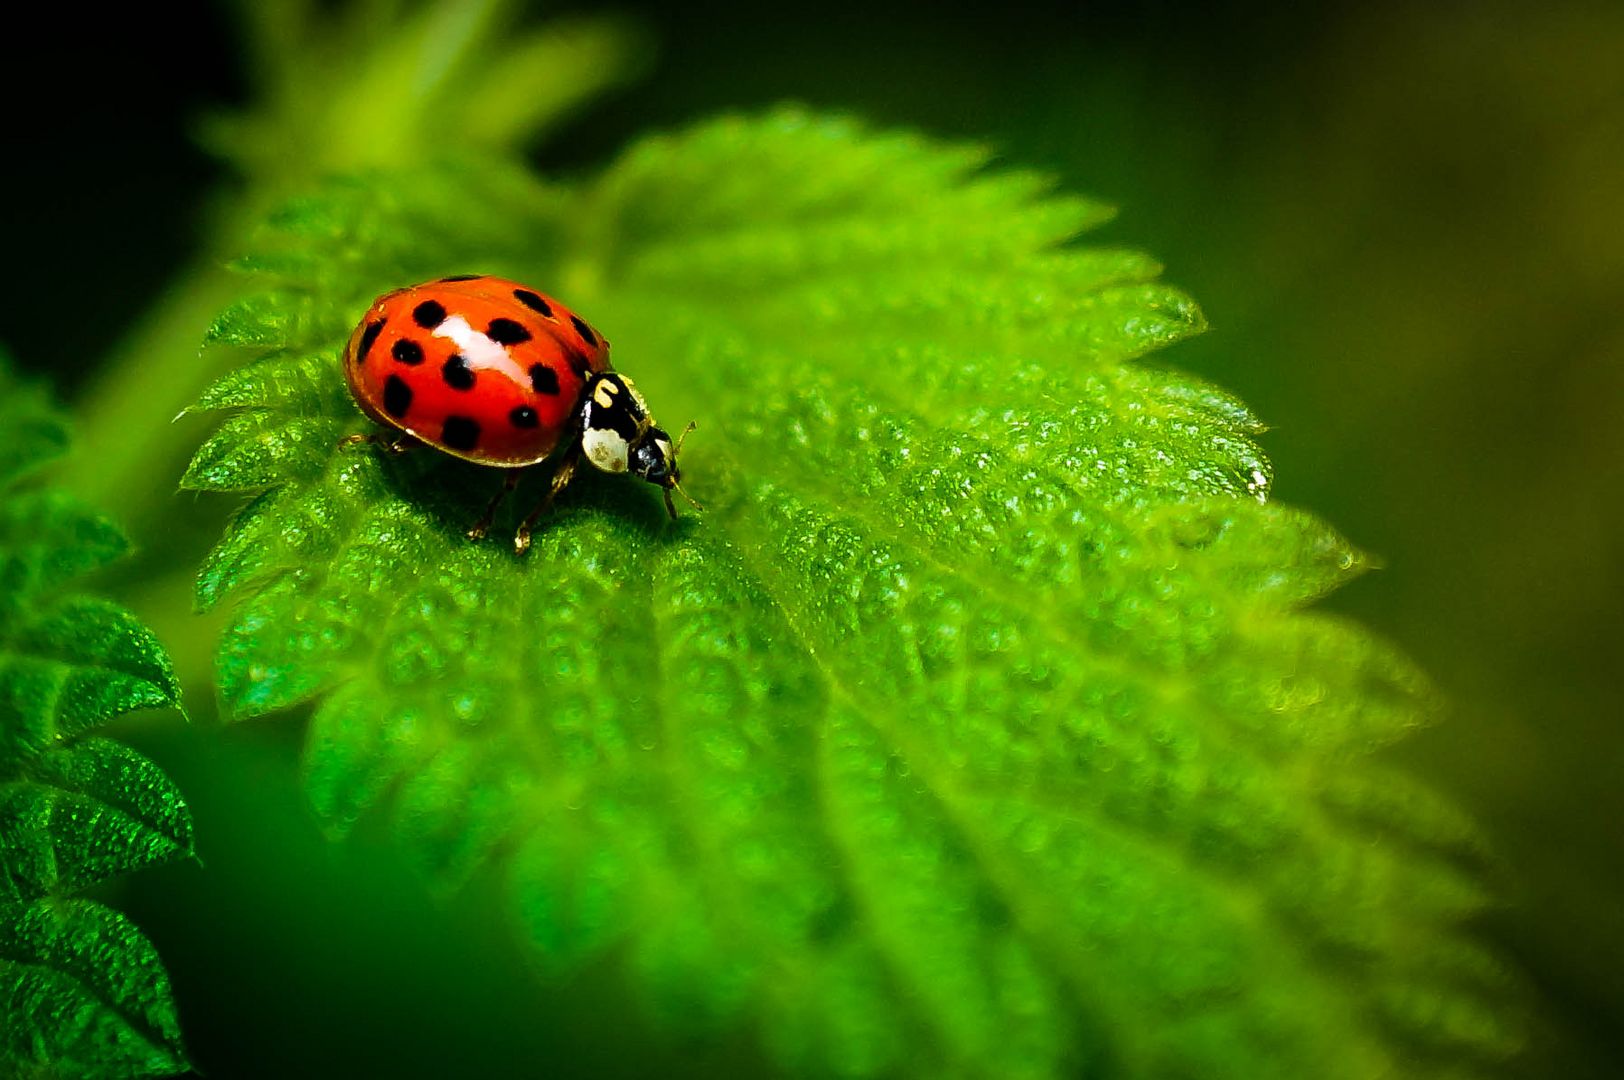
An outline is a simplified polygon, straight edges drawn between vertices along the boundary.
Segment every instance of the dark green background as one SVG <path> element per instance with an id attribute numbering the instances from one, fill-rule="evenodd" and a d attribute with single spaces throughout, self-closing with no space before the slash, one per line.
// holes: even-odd
<path id="1" fill-rule="evenodd" d="M 1433 674 L 1455 704 L 1449 718 L 1396 755 L 1469 806 L 1487 826 L 1506 865 L 1508 906 L 1485 925 L 1527 976 L 1537 1017 L 1528 1071 L 1537 1075 L 1624 1076 L 1624 852 L 1624 706 L 1616 667 L 1624 657 L 1624 512 L 1624 5 L 1565 1 L 1542 5 L 1221 4 L 1066 5 L 820 4 L 775 11 L 753 4 L 618 5 L 647 21 L 659 50 L 643 80 L 576 117 L 548 146 L 542 164 L 567 171 L 591 169 L 637 133 L 725 108 L 797 99 L 935 133 L 991 141 L 1011 163 L 1038 166 L 1123 208 L 1103 237 L 1151 250 L 1204 305 L 1214 330 L 1163 358 L 1236 390 L 1270 422 L 1277 498 L 1316 510 L 1387 564 L 1328 602 L 1399 642 Z M 646 1032 L 624 1033 L 619 983 L 601 971 L 562 991 L 534 987 L 475 896 L 436 906 L 377 839 L 329 849 L 315 832 L 292 775 L 300 724 L 297 718 L 224 732 L 156 723 L 137 735 L 193 799 L 205 869 L 174 867 L 133 878 L 120 896 L 169 961 L 194 1055 L 210 1076 L 636 1075 L 673 1058 L 677 1044 Z M 189 141 L 198 111 L 245 95 L 231 18 L 206 5 L 189 14 L 55 12 L 3 75 L 12 129 L 0 209 L 7 239 L 0 340 L 69 393 L 96 376 L 96 359 L 155 302 L 202 238 L 211 201 L 233 178 Z M 683 1043 L 684 1069 L 756 1071 L 748 1049 L 726 1039 Z M 169 499 L 174 477 L 154 477 L 154 501 Z M 207 700 L 193 700 L 199 724 L 213 723 Z"/>

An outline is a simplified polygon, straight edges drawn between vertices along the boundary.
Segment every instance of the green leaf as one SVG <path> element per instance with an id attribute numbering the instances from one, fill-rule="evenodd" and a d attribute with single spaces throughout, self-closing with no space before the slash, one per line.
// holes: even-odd
<path id="1" fill-rule="evenodd" d="M 0 1026 L 0 1058 L 10 1075 L 104 1080 L 180 1074 L 191 1069 L 183 1054 L 167 977 L 152 945 L 120 914 L 92 901 L 44 899 L 18 907 L 6 907 L 0 922 L 0 987 L 4 987 L 5 1024 Z"/>
<path id="2" fill-rule="evenodd" d="M 273 347 L 204 398 L 241 409 L 200 452 L 184 484 L 213 491 L 265 487 L 237 516 L 199 578 L 199 604 L 238 603 L 219 655 L 220 692 L 236 717 L 316 702 L 304 764 L 313 801 L 335 833 L 382 812 L 414 859 L 449 889 L 493 861 L 505 868 L 517 925 L 551 972 L 612 951 L 623 957 L 649 1009 L 686 1028 L 749 1022 L 789 1069 L 838 1074 L 1368 1077 L 1486 1072 L 1516 1048 L 1504 977 L 1463 924 L 1486 903 L 1475 831 L 1458 813 L 1370 756 L 1433 714 L 1434 695 L 1410 662 L 1357 626 L 1304 606 L 1361 571 L 1365 559 L 1311 516 L 1267 503 L 1270 470 L 1246 407 L 1198 380 L 1135 362 L 1203 328 L 1201 312 L 1141 254 L 1071 242 L 1108 214 L 1028 173 L 988 170 L 986 153 L 786 109 L 761 119 L 729 117 L 637 144 L 594 182 L 447 204 L 445 172 L 376 176 L 368 200 L 351 183 L 305 197 L 291 220 L 325 222 L 316 239 L 285 221 L 268 226 L 266 249 L 305 253 L 312 273 Z M 670 525 L 654 492 L 623 479 L 583 475 L 568 488 L 525 559 L 461 535 L 499 483 L 495 472 L 423 452 L 394 457 L 338 440 L 366 428 L 338 369 L 343 338 L 377 292 L 450 272 L 496 268 L 559 294 L 594 321 L 668 426 L 699 420 L 682 458 L 685 483 L 709 509 Z M 376 224 L 379 205 L 417 224 L 410 244 Z M 534 503 L 540 479 L 527 483 L 506 523 Z"/>
<path id="3" fill-rule="evenodd" d="M 174 1074 L 188 1070 L 167 978 L 151 944 L 115 911 L 69 895 L 120 874 L 192 853 L 192 819 L 177 789 L 155 764 L 125 746 L 86 733 L 133 709 L 178 705 L 179 686 L 169 660 L 155 638 L 132 614 L 105 600 L 63 591 L 73 580 L 121 555 L 126 543 L 115 526 L 59 492 L 17 486 L 29 472 L 67 447 L 66 427 L 36 388 L 18 384 L 0 357 L 0 428 L 8 432 L 4 470 L 0 469 L 0 866 L 0 1068 L 8 1076 L 117 1078 Z"/>
<path id="4" fill-rule="evenodd" d="M 69 441 L 69 432 L 65 421 L 52 405 L 43 387 L 32 385 L 18 385 L 8 379 L 6 385 L 11 397 L 6 403 L 6 438 L 0 441 L 0 484 L 13 484 L 34 468 L 59 456 L 66 451 Z"/>
<path id="5" fill-rule="evenodd" d="M 191 854 L 191 818 L 176 787 L 153 763 L 131 750 L 107 739 L 89 739 L 57 752 L 41 755 L 20 778 L 0 785 L 0 821 L 6 824 L 0 847 L 8 882 L 0 894 L 0 900 L 19 901 L 76 891 L 119 874 Z"/>
<path id="6" fill-rule="evenodd" d="M 151 633 L 126 611 L 108 602 L 86 597 L 68 597 L 40 609 L 33 617 L 20 617 L 13 633 L 0 635 L 0 700 L 5 702 L 7 724 L 0 745 L 17 758 L 35 755 L 130 710 L 177 704 L 179 688 L 167 658 Z"/>

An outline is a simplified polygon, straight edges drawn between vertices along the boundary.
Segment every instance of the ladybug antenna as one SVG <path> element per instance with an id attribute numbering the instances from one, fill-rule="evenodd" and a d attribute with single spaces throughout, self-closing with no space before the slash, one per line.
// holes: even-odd
<path id="1" fill-rule="evenodd" d="M 678 484 L 674 483 L 673 488 L 688 502 L 697 510 L 703 511 L 704 507 L 700 504 L 691 496 Z M 667 499 L 668 505 L 670 502 L 669 493 Z"/>
<path id="2" fill-rule="evenodd" d="M 677 517 L 670 491 L 674 489 L 697 510 L 703 511 L 704 507 L 685 491 L 676 480 L 676 461 L 688 434 L 697 428 L 696 422 L 690 421 L 679 436 L 677 444 L 672 453 L 672 481 L 670 487 L 666 488 L 663 492 L 669 515 L 674 519 Z"/>

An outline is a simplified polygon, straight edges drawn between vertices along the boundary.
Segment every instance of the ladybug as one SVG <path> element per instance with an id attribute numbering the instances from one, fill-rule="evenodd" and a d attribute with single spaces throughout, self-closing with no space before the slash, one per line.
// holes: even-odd
<path id="1" fill-rule="evenodd" d="M 514 547 L 521 555 L 529 548 L 531 527 L 573 476 L 581 456 L 605 473 L 630 473 L 661 488 L 669 515 L 676 518 L 673 489 L 698 506 L 680 487 L 677 455 L 681 445 L 653 422 L 646 403 L 628 378 L 612 370 L 608 342 L 582 319 L 552 297 L 513 281 L 482 275 L 462 275 L 392 291 L 377 298 L 348 340 L 343 363 L 348 385 L 362 411 L 373 420 L 404 433 L 387 445 L 398 452 L 420 442 L 467 461 L 509 470 L 505 482 L 468 536 L 482 539 L 500 502 L 517 484 L 522 469 L 559 457 L 546 498 L 517 530 Z M 345 442 L 381 442 L 377 436 L 356 435 Z"/>

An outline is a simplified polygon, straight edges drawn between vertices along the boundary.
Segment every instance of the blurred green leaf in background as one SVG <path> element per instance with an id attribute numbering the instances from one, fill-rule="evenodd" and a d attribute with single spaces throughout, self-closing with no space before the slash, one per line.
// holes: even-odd
<path id="1" fill-rule="evenodd" d="M 76 44 L 72 67 L 114 110 L 19 109 L 32 165 L 7 172 L 13 258 L 0 332 L 79 395 L 87 448 L 72 466 L 76 489 L 104 499 L 132 524 L 141 548 L 119 591 L 171 643 L 181 675 L 204 701 L 223 615 L 192 617 L 190 571 L 221 530 L 221 502 L 169 494 L 210 418 L 166 422 L 235 358 L 195 344 L 240 287 L 222 267 L 245 250 L 271 250 L 252 225 L 335 170 L 366 173 L 349 192 L 408 191 L 379 176 L 524 149 L 550 182 L 498 181 L 490 205 L 532 207 L 543 231 L 627 144 L 721 110 L 793 98 L 940 135 L 993 142 L 1011 163 L 1041 167 L 1125 210 L 1094 242 L 1154 250 L 1201 301 L 1215 331 L 1139 361 L 1138 378 L 1153 378 L 1159 357 L 1234 390 L 1273 425 L 1274 493 L 1332 520 L 1386 566 L 1321 603 L 1358 617 L 1420 659 L 1452 704 L 1446 721 L 1370 762 L 1449 792 L 1481 820 L 1512 903 L 1470 921 L 1526 975 L 1535 997 L 1533 1041 L 1519 1065 L 1528 1075 L 1609 1076 L 1623 1072 L 1624 870 L 1618 845 L 1621 603 L 1619 506 L 1624 190 L 1624 21 L 1615 5 L 1569 0 L 1537 10 L 1501 2 L 1428 12 L 1379 5 L 885 6 L 628 5 L 605 21 L 577 6 L 564 26 L 532 23 L 517 4 L 245 5 L 236 40 L 216 9 L 195 15 L 206 50 L 130 15 L 119 42 L 87 63 L 83 34 L 43 35 Z M 584 1075 L 761 1071 L 753 1049 L 718 1035 L 690 1042 L 629 1023 L 614 965 L 590 965 L 559 990 L 538 989 L 486 919 L 500 884 L 477 873 L 454 905 L 427 904 L 368 818 L 349 844 L 324 852 L 292 782 L 302 717 L 281 724 L 145 735 L 145 746 L 188 790 L 211 867 L 201 882 L 158 869 L 129 879 L 126 905 L 169 960 L 193 1052 L 216 1075 L 424 1075 L 543 1059 Z M 696 332 L 633 311 L 639 291 L 608 289 L 644 256 L 564 230 L 572 257 L 547 283 L 614 327 L 617 361 L 671 402 L 657 405 L 670 424 L 700 410 L 635 354 L 731 356 L 760 333 Z M 476 216 L 458 239 L 440 202 L 389 263 L 387 234 L 356 246 L 368 263 L 257 264 L 329 303 L 328 283 L 363 304 L 368 275 L 427 264 L 423 233 L 451 235 L 445 259 L 483 245 L 515 270 L 546 274 L 550 255 L 511 250 Z M 625 492 L 585 487 L 571 514 L 636 524 L 641 501 Z M 432 478 L 404 473 L 386 490 L 445 526 L 459 509 L 434 503 Z M 742 490 L 719 424 L 691 446 L 726 492 Z M 324 383 L 289 381 L 287 398 L 258 408 L 320 415 Z M 345 209 L 327 222 L 336 249 L 365 216 Z M 685 544 L 736 521 L 724 499 Z M 204 113 L 203 139 L 232 163 L 212 166 L 190 139 Z M 679 298 L 738 285 L 701 272 Z M 19 65 L 11 100 L 32 101 L 35 83 Z M 197 916 L 236 911 L 246 936 Z M 94 286 L 78 287 L 86 250 L 97 253 Z M 609 219 L 585 211 L 567 227 L 587 230 Z M 825 333 L 838 312 L 826 304 L 810 320 Z M 551 32 L 585 44 L 548 54 Z M 284 1037 L 293 1023 L 315 1028 L 301 1044 Z"/>

